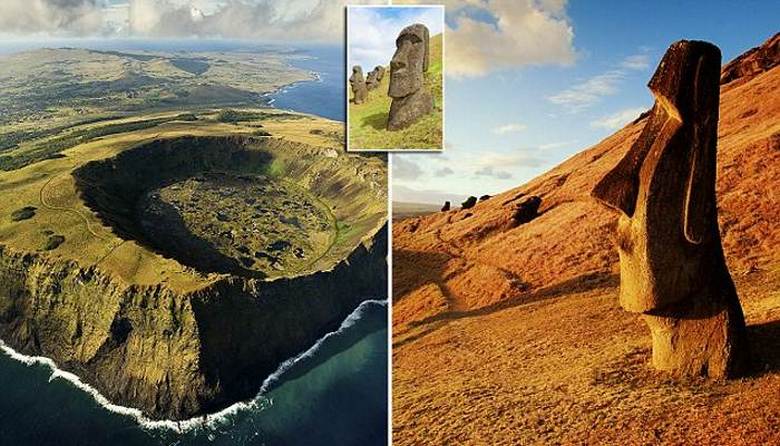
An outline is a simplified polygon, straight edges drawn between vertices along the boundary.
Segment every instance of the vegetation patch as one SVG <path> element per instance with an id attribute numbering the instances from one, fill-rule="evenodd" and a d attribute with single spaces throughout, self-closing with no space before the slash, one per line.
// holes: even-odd
<path id="1" fill-rule="evenodd" d="M 26 220 L 32 218 L 35 214 L 37 208 L 32 206 L 26 206 L 16 210 L 12 212 L 11 217 L 12 221 L 19 221 Z"/>
<path id="2" fill-rule="evenodd" d="M 61 235 L 51 234 L 47 239 L 42 250 L 49 251 L 53 250 L 57 248 L 65 241 L 65 237 Z"/>

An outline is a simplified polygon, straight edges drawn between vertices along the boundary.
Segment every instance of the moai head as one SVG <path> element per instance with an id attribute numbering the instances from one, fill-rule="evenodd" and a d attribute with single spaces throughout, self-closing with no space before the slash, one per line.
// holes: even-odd
<path id="1" fill-rule="evenodd" d="M 429 58 L 429 29 L 423 24 L 414 24 L 403 29 L 396 40 L 396 50 L 390 64 L 390 82 L 388 95 L 393 98 L 405 97 L 421 89 L 423 85 L 423 73 L 428 70 Z"/>
<path id="2" fill-rule="evenodd" d="M 619 213 L 617 236 L 621 273 L 620 303 L 628 311 L 650 313 L 691 298 L 716 274 L 725 270 L 717 220 L 715 190 L 716 154 L 721 56 L 719 49 L 712 44 L 696 41 L 679 41 L 669 48 L 649 84 L 655 103 L 643 132 L 622 160 L 594 188 L 591 195 L 600 202 Z"/>
<path id="3" fill-rule="evenodd" d="M 385 73 L 385 68 L 382 66 L 377 66 L 373 69 L 376 73 L 375 77 L 377 81 L 381 81 L 384 77 Z"/>

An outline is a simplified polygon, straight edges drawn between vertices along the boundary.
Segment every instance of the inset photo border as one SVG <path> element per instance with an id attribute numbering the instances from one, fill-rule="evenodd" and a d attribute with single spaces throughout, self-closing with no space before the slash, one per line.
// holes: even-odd
<path id="1" fill-rule="evenodd" d="M 346 148 L 351 152 L 442 152 L 444 146 L 445 92 L 445 11 L 443 5 L 348 5 L 347 9 L 346 66 L 347 90 L 346 99 Z"/>

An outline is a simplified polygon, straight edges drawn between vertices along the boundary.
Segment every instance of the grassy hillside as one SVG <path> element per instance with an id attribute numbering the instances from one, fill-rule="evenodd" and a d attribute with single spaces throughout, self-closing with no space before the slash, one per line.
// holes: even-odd
<path id="1" fill-rule="evenodd" d="M 430 39 L 430 62 L 429 69 L 425 76 L 425 85 L 433 94 L 435 106 L 434 112 L 406 129 L 392 132 L 386 130 L 391 98 L 387 96 L 389 81 L 389 70 L 377 89 L 370 91 L 366 102 L 359 105 L 349 103 L 349 131 L 350 149 L 409 149 L 413 150 L 428 149 L 441 149 L 443 136 L 443 103 L 442 35 L 438 34 Z M 363 67 L 367 72 L 371 68 Z"/>

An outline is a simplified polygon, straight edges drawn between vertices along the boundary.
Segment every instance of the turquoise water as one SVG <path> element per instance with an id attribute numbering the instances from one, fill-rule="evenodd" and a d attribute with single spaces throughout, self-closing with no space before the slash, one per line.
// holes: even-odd
<path id="1" fill-rule="evenodd" d="M 352 325 L 326 338 L 316 350 L 287 369 L 266 394 L 255 399 L 255 406 L 215 420 L 208 426 L 201 426 L 182 433 L 167 429 L 145 427 L 130 416 L 114 413 L 99 405 L 90 394 L 59 378 L 50 381 L 51 369 L 44 365 L 26 365 L 0 353 L 0 380 L 3 396 L 0 400 L 0 445 L 306 445 L 377 445 L 387 443 L 387 305 L 368 302 L 362 306 Z"/>

